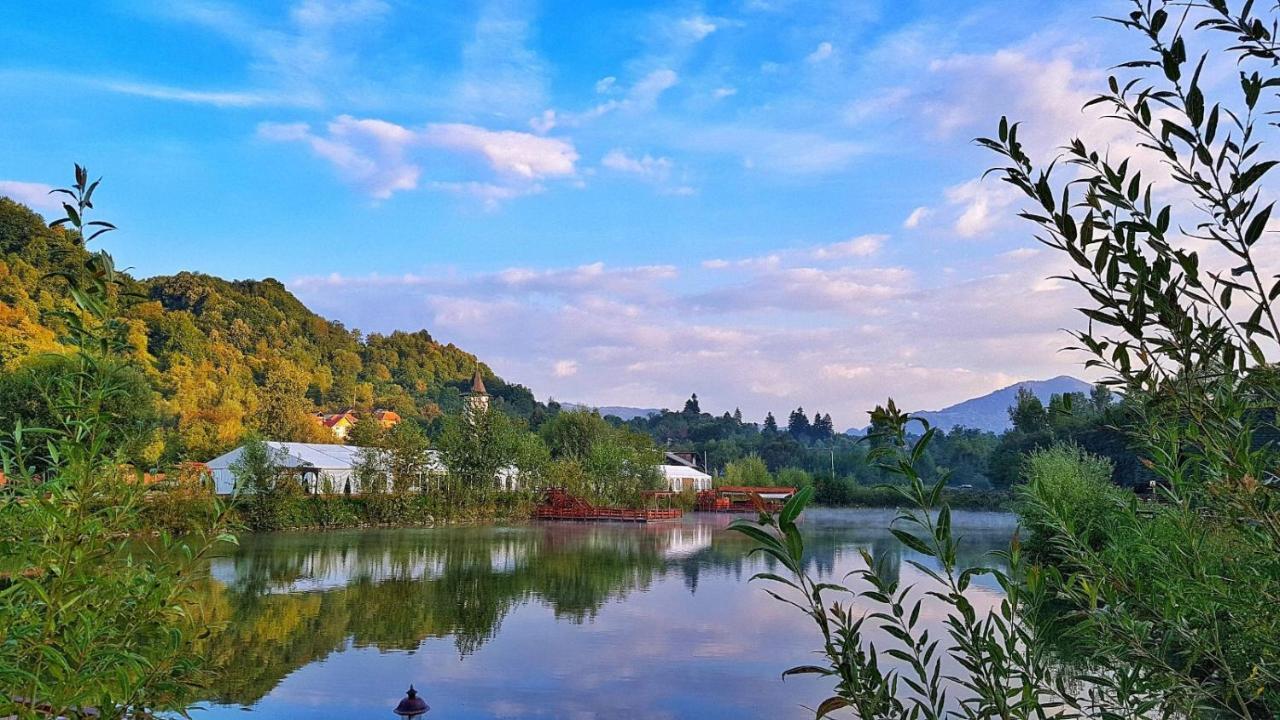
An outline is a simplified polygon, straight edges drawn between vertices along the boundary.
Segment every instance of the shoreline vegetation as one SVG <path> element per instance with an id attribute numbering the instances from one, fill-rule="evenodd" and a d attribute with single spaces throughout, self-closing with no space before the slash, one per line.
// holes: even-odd
<path id="1" fill-rule="evenodd" d="M 269 506 L 243 498 L 229 505 L 229 520 L 232 525 L 250 533 L 290 530 L 328 530 L 332 529 L 429 527 L 452 524 L 496 524 L 533 521 L 536 498 L 526 493 L 497 494 L 490 505 L 483 507 L 450 504 L 448 500 L 418 493 L 375 495 L 295 495 L 275 499 Z M 161 491 L 152 495 L 143 506 L 142 534 L 181 534 L 189 531 L 208 514 L 213 498 Z M 1007 491 L 956 489 L 944 493 L 955 510 L 1015 512 L 1015 495 Z M 814 508 L 847 509 L 900 509 L 905 503 L 897 487 L 859 487 L 844 504 L 812 504 Z M 692 501 L 678 504 L 688 512 L 692 509 Z"/>

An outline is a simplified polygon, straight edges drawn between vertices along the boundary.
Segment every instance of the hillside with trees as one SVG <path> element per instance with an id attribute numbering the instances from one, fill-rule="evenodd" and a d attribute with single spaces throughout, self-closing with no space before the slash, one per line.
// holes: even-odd
<path id="1" fill-rule="evenodd" d="M 256 432 L 279 440 L 332 442 L 332 435 L 311 419 L 317 410 L 390 408 L 405 417 L 427 420 L 461 409 L 461 393 L 479 360 L 451 344 L 438 343 L 426 330 L 367 335 L 314 314 L 275 279 L 230 281 L 198 273 L 184 273 L 141 280 L 124 275 L 121 288 L 112 291 L 127 331 L 130 370 L 146 401 L 132 401 L 130 412 L 159 415 L 158 429 L 130 450 L 130 459 L 140 467 L 162 466 L 181 460 L 206 460 L 235 446 L 247 433 Z M 38 214 L 6 198 L 0 198 L 0 397 L 15 400 L 0 403 L 0 423 L 9 426 L 21 417 L 29 427 L 39 411 L 16 400 L 36 395 L 28 390 L 60 371 L 54 356 L 71 353 L 60 340 L 66 330 L 60 314 L 73 307 L 66 279 L 83 273 L 88 252 L 73 233 L 48 226 Z M 506 383 L 480 363 L 494 406 L 525 417 L 535 413 L 534 397 L 527 388 Z"/>

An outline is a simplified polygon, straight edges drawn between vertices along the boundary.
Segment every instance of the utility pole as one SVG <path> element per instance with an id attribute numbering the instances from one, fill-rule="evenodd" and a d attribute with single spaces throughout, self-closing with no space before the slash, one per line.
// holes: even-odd
<path id="1" fill-rule="evenodd" d="M 831 475 L 833 483 L 834 484 L 836 480 L 834 465 L 834 450 L 832 447 L 830 450 L 830 461 Z"/>

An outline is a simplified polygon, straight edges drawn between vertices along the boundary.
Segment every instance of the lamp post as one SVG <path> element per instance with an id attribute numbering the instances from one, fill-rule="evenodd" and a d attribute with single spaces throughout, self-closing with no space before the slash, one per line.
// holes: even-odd
<path id="1" fill-rule="evenodd" d="M 402 699 L 393 711 L 396 715 L 407 718 L 417 718 L 425 714 L 430 709 L 426 702 L 418 695 L 416 689 L 411 685 L 406 694 L 406 698 Z"/>

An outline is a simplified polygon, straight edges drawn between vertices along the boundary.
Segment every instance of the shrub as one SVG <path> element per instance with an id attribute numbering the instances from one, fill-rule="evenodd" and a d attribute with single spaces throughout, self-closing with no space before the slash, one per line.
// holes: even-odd
<path id="1" fill-rule="evenodd" d="M 1077 538 L 1085 545 L 1096 550 L 1103 546 L 1111 529 L 1115 528 L 1128 513 L 1126 506 L 1134 500 L 1133 493 L 1116 487 L 1111 481 L 1113 466 L 1109 460 L 1091 455 L 1076 446 L 1066 445 L 1037 450 L 1028 455 L 1023 461 L 1023 476 L 1026 484 L 1019 489 L 1017 507 L 1028 534 L 1028 550 L 1048 554 L 1055 538 L 1067 533 Z"/>

